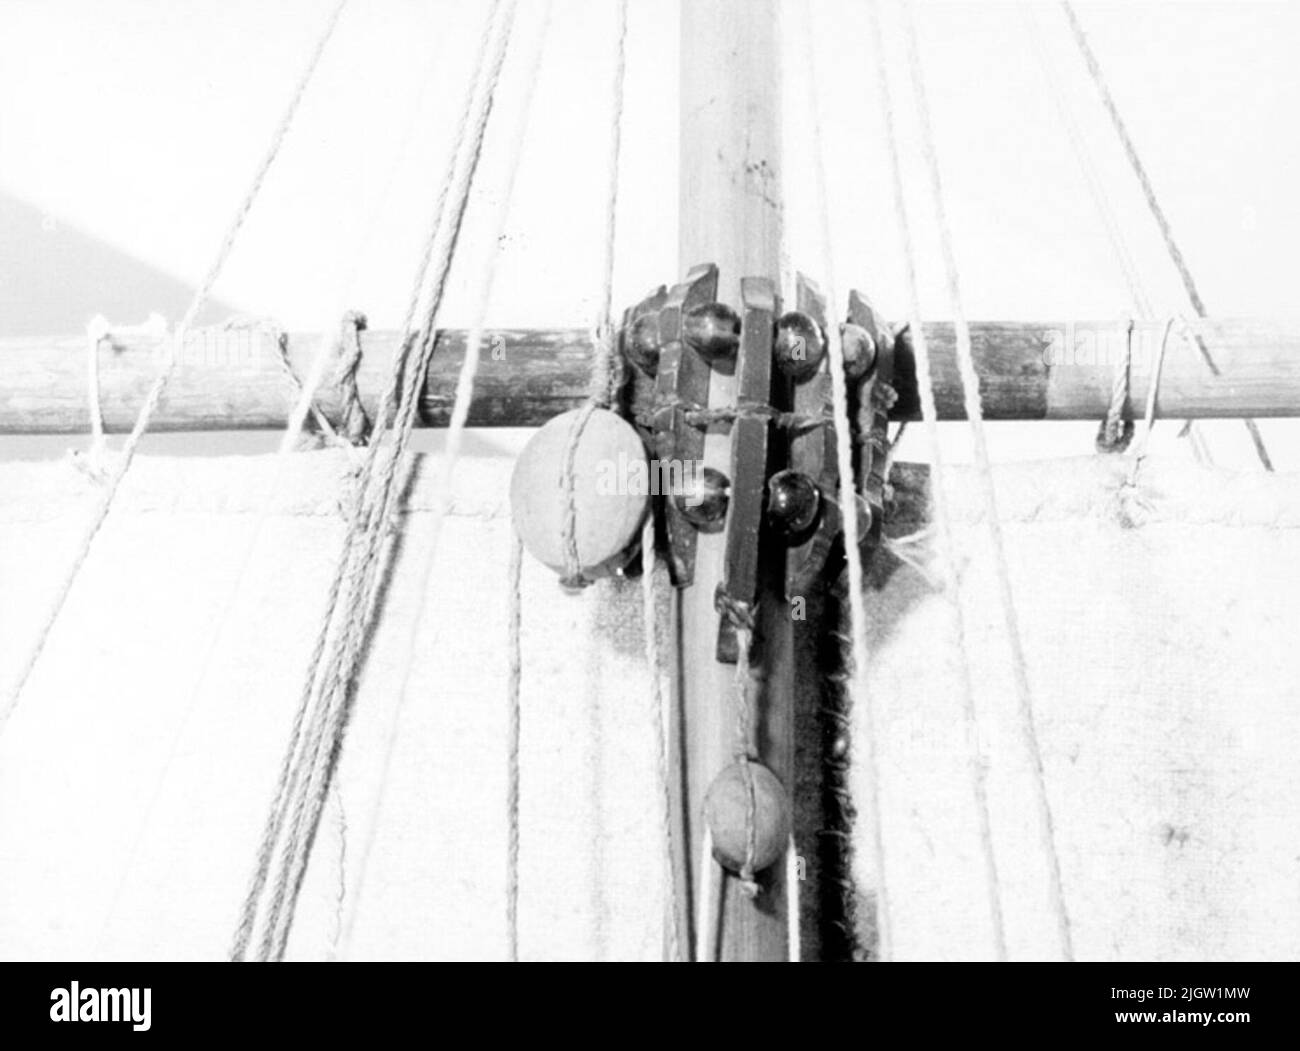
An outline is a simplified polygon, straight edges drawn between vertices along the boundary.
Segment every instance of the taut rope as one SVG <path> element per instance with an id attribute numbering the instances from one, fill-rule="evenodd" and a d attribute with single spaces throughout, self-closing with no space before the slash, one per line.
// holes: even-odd
<path id="1" fill-rule="evenodd" d="M 404 338 L 376 422 L 379 430 L 362 466 L 361 498 L 355 509 L 327 596 L 325 616 L 310 659 L 310 669 L 291 728 L 287 748 L 232 945 L 231 959 L 244 959 L 278 842 L 285 831 L 279 872 L 267 910 L 258 957 L 280 958 L 292 921 L 292 913 L 333 767 L 365 635 L 378 593 L 377 568 L 393 511 L 393 491 L 415 412 L 419 390 L 435 341 L 434 327 L 509 36 L 513 3 L 501 31 L 494 34 L 501 0 L 494 0 L 485 20 L 477 66 L 468 82 L 451 152 L 423 248 L 403 325 Z M 425 314 L 418 329 L 414 321 L 428 281 L 430 285 Z M 345 621 L 340 612 L 344 594 L 351 614 Z M 377 470 L 380 451 L 387 453 L 385 465 Z"/>
<path id="2" fill-rule="evenodd" d="M 931 449 L 934 477 L 930 491 L 944 565 L 944 593 L 949 610 L 953 633 L 962 659 L 958 663 L 962 680 L 962 710 L 969 742 L 968 767 L 977 810 L 986 895 L 994 939 L 995 957 L 1005 961 L 1007 954 L 1000 882 L 993 845 L 984 767 L 976 747 L 978 724 L 964 614 L 959 596 L 949 584 L 955 581 L 955 537 L 944 484 L 945 462 L 938 434 L 938 420 L 928 343 L 924 330 L 915 252 L 903 190 L 902 167 L 891 92 L 886 69 L 886 55 L 877 5 L 873 2 L 870 9 L 880 103 L 890 161 L 892 202 L 897 225 L 910 302 L 910 332 L 917 373 L 917 385 L 925 430 Z"/>
<path id="3" fill-rule="evenodd" d="M 122 448 L 117 466 L 108 477 L 104 490 L 87 526 L 80 545 L 39 625 L 35 638 L 20 666 L 0 714 L 0 733 L 4 729 L 39 658 L 98 534 L 111 509 L 120 487 L 179 360 L 186 336 L 205 304 L 232 251 L 246 219 L 287 136 L 306 90 L 314 76 L 321 57 L 334 32 L 347 0 L 339 0 L 331 12 L 252 180 L 224 236 L 217 253 L 187 310 L 176 328 L 160 369 L 150 388 L 132 429 Z"/>
<path id="4" fill-rule="evenodd" d="M 835 446 L 838 474 L 838 494 L 842 523 L 849 596 L 849 653 L 845 655 L 848 679 L 841 725 L 847 728 L 853 707 L 859 709 L 865 729 L 865 779 L 876 892 L 876 903 L 879 959 L 888 960 L 892 951 L 892 928 L 883 830 L 874 699 L 864 685 L 868 659 L 866 632 L 865 579 L 859 537 L 858 508 L 854 469 L 848 387 L 840 327 L 833 319 L 827 326 L 826 336 L 832 392 L 832 416 L 835 426 Z M 838 310 L 823 140 L 811 37 L 812 7 L 806 3 L 803 16 L 814 142 L 813 148 L 826 298 L 832 311 Z M 849 838 L 844 836 L 845 847 L 851 846 Z M 845 862 L 852 864 L 850 850 Z"/>
<path id="5" fill-rule="evenodd" d="M 1061 0 L 1061 6 L 1073 37 L 1104 107 L 1119 139 L 1163 240 L 1170 259 L 1179 275 L 1190 303 L 1198 316 L 1205 319 L 1208 312 L 1185 258 L 1174 236 L 1170 222 L 1158 199 L 1152 182 L 1110 90 L 1109 85 L 1070 0 Z M 1257 456 L 1266 471 L 1275 469 L 1256 420 L 1245 418 L 1244 423 L 1251 439 Z M 1220 371 L 1202 337 L 1196 333 L 1195 340 L 1203 359 L 1213 375 L 1220 376 Z"/>
<path id="6" fill-rule="evenodd" d="M 1021 731 L 1033 771 L 1034 801 L 1039 820 L 1041 845 L 1049 866 L 1049 896 L 1056 919 L 1060 951 L 1066 960 L 1073 958 L 1069 918 L 1063 894 L 1059 856 L 1034 715 L 1032 695 L 1008 567 L 984 427 L 978 377 L 974 366 L 969 325 L 964 315 L 951 229 L 948 221 L 919 48 L 910 4 L 903 4 L 903 24 L 907 45 L 907 55 L 921 132 L 922 151 L 929 178 L 930 193 L 938 227 L 950 302 L 953 309 L 958 366 L 988 525 L 1019 709 Z"/>

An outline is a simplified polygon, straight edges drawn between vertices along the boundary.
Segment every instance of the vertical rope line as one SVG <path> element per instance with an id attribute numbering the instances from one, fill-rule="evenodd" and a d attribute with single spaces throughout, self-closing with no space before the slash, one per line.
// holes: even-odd
<path id="1" fill-rule="evenodd" d="M 625 101 L 626 61 L 626 47 L 628 12 L 627 0 L 619 0 L 616 8 L 614 61 L 606 178 L 605 225 L 601 273 L 602 285 L 597 318 L 597 338 L 608 342 L 612 340 L 611 321 L 616 235 L 623 114 Z M 607 404 L 612 401 L 616 392 L 609 391 Z"/>
<path id="2" fill-rule="evenodd" d="M 1158 394 L 1171 329 L 1176 319 L 1172 316 L 1165 321 L 1148 391 L 1143 422 L 1143 430 L 1136 447 L 1128 481 L 1129 486 L 1135 484 L 1138 472 L 1147 454 L 1150 437 L 1154 424 Z"/>
<path id="3" fill-rule="evenodd" d="M 87 326 L 88 366 L 88 402 L 91 436 L 89 451 L 92 469 L 98 467 L 106 443 L 101 402 L 99 358 L 101 344 L 104 339 L 111 338 L 111 328 L 107 320 L 101 315 L 97 315 Z"/>
<path id="4" fill-rule="evenodd" d="M 1207 318 L 1208 312 L 1186 260 L 1174 236 L 1171 224 L 1159 201 L 1148 173 L 1114 99 L 1107 80 L 1070 0 L 1061 0 L 1061 6 L 1071 33 L 1103 105 L 1141 188 L 1144 197 L 1163 240 L 1168 254 L 1180 278 L 1189 301 L 1199 318 Z M 1269 452 L 1255 420 L 1246 418 L 1244 422 L 1257 456 L 1266 471 L 1274 470 Z M 1203 359 L 1213 375 L 1219 377 L 1220 371 L 1201 335 L 1197 333 L 1195 339 Z"/>
<path id="5" fill-rule="evenodd" d="M 319 822 L 324 796 L 335 770 L 380 587 L 390 563 L 396 501 L 405 487 L 411 469 L 403 460 L 418 407 L 423 380 L 436 343 L 436 321 L 457 244 L 513 26 L 516 10 L 515 0 L 508 0 L 494 41 L 490 71 L 475 114 L 469 145 L 459 167 L 447 226 L 436 258 L 434 283 L 421 334 L 419 357 L 413 369 L 407 362 L 403 398 L 398 407 L 393 455 L 377 482 L 378 494 L 373 502 L 379 510 L 361 548 L 356 588 L 352 591 L 345 626 L 334 651 L 314 743 L 307 766 L 309 774 L 306 790 L 299 796 L 284 854 L 287 861 L 272 895 L 270 913 L 274 920 L 267 930 L 275 930 L 269 958 L 282 960 Z"/>
<path id="6" fill-rule="evenodd" d="M 946 210 L 919 48 L 910 3 L 903 3 L 903 26 L 931 198 L 938 226 L 949 298 L 953 309 L 958 364 L 989 531 L 1018 704 L 1020 728 L 1033 771 L 1034 802 L 1039 821 L 1041 845 L 1048 865 L 1049 900 L 1056 919 L 1059 948 L 1065 960 L 1073 957 L 1069 918 L 1064 898 L 1060 863 L 1033 707 L 1033 701 L 1007 561 L 982 416 L 978 377 L 974 365 L 969 326 L 964 315 L 952 234 Z"/>
<path id="7" fill-rule="evenodd" d="M 838 474 L 838 495 L 842 520 L 848 580 L 850 652 L 847 656 L 848 687 L 844 692 L 846 703 L 843 715 L 846 722 L 857 708 L 865 730 L 865 780 L 877 903 L 878 956 L 884 961 L 892 957 L 892 926 L 883 829 L 874 699 L 866 689 L 864 678 L 868 661 L 866 634 L 865 579 L 860 548 L 857 495 L 854 484 L 849 396 L 839 323 L 831 322 L 826 333 L 832 391 L 832 406 Z M 812 8 L 805 0 L 804 17 L 811 112 L 813 116 L 813 150 L 826 295 L 832 311 L 838 311 L 825 161 L 817 83 L 815 77 L 816 63 L 812 58 Z"/>
<path id="8" fill-rule="evenodd" d="M 674 833 L 672 784 L 668 752 L 669 722 L 667 693 L 664 689 L 665 658 L 660 643 L 658 624 L 658 602 L 659 584 L 655 538 L 654 515 L 648 517 L 641 537 L 643 618 L 645 658 L 650 681 L 651 721 L 654 731 L 654 763 L 663 853 L 667 958 L 669 962 L 682 962 L 682 950 L 680 938 L 682 901 L 684 897 L 678 884 L 675 849 L 677 845 Z"/>
<path id="9" fill-rule="evenodd" d="M 520 813 L 522 644 L 522 563 L 523 545 L 518 533 L 512 530 L 507 582 L 507 749 L 507 779 L 506 802 L 507 831 L 506 868 L 506 917 L 507 961 L 519 962 L 518 904 L 519 900 L 519 867 L 521 828 Z"/>
<path id="10" fill-rule="evenodd" d="M 1096 439 L 1096 448 L 1102 452 L 1119 452 L 1126 447 L 1132 435 L 1132 422 L 1126 418 L 1130 393 L 1134 321 L 1130 318 L 1125 325 L 1124 342 L 1124 354 L 1114 369 L 1110 402 Z"/>
<path id="11" fill-rule="evenodd" d="M 459 373 L 444 447 L 435 484 L 435 501 L 429 529 L 429 546 L 414 577 L 421 604 L 410 625 L 399 664 L 403 670 L 396 703 L 389 721 L 377 790 L 369 808 L 366 837 L 360 854 L 354 894 L 354 909 L 359 906 L 380 814 L 386 793 L 401 722 L 410 691 L 411 671 L 420 640 L 424 635 L 431 594 L 430 583 L 454 489 L 455 472 L 461 453 L 481 355 L 487 313 L 495 284 L 496 268 L 501 255 L 524 144 L 527 139 L 532 109 L 532 86 L 536 81 L 550 24 L 551 2 L 546 0 L 540 27 L 526 55 L 520 82 L 527 86 L 515 126 L 507 139 L 506 180 L 496 208 L 488 244 L 492 245 L 477 283 L 479 297 L 466 342 L 466 353 Z M 351 923 L 345 933 L 350 937 Z"/>
<path id="12" fill-rule="evenodd" d="M 751 627 L 736 623 L 735 628 L 737 655 L 733 683 L 735 722 L 734 758 L 739 768 L 745 792 L 745 854 L 739 874 L 740 885 L 745 894 L 752 898 L 757 896 L 760 890 L 756 881 L 755 862 L 757 850 L 757 810 L 756 787 L 752 765 L 755 748 L 754 708 L 752 694 L 753 684 L 750 671 Z"/>
<path id="13" fill-rule="evenodd" d="M 787 889 L 786 912 L 786 927 L 788 952 L 787 961 L 795 964 L 801 962 L 801 929 L 798 857 L 795 838 L 792 833 L 786 851 L 786 883 Z"/>
<path id="14" fill-rule="evenodd" d="M 607 408 L 615 401 L 622 379 L 622 371 L 614 355 L 611 311 L 616 233 L 622 122 L 625 99 L 627 18 L 627 1 L 622 0 L 617 4 L 614 28 L 615 38 L 606 178 L 605 217 L 601 279 L 597 316 L 593 332 L 593 364 L 589 397 L 570 429 L 562 460 L 560 483 L 564 498 L 564 513 L 561 526 L 562 553 L 564 562 L 561 584 L 574 589 L 590 583 L 583 574 L 577 539 L 577 517 L 575 468 L 577 452 L 586 427 L 597 408 Z"/>
<path id="15" fill-rule="evenodd" d="M 700 890 L 697 906 L 696 929 L 697 945 L 695 955 L 696 962 L 715 962 L 717 955 L 717 937 L 722 908 L 721 893 L 720 866 L 713 856 L 713 844 L 711 831 L 705 822 L 701 842 L 701 851 L 699 860 Z"/>
<path id="16" fill-rule="evenodd" d="M 0 713 L 0 733 L 4 729 L 39 658 L 110 509 L 177 364 L 187 333 L 205 304 L 230 254 L 265 180 L 266 176 L 287 136 L 307 88 L 313 78 L 321 57 L 334 32 L 347 0 L 338 0 L 312 51 L 267 149 L 229 226 L 213 261 L 174 334 L 158 373 L 153 381 L 133 427 L 120 452 L 117 466 L 110 474 L 99 502 L 88 523 L 77 552 L 61 580 L 50 604 L 40 621 L 34 640 L 23 660 Z"/>
<path id="17" fill-rule="evenodd" d="M 878 6 L 874 1 L 870 6 L 878 94 L 890 161 L 892 206 L 894 210 L 910 303 L 910 333 L 917 374 L 917 384 L 925 432 L 930 446 L 934 475 L 930 489 L 933 515 L 939 529 L 939 546 L 944 565 L 943 591 L 949 611 L 951 628 L 960 654 L 962 712 L 968 743 L 968 767 L 976 809 L 986 895 L 997 961 L 1006 961 L 1007 953 L 1000 880 L 992 838 L 991 818 L 988 804 L 985 765 L 979 751 L 979 723 L 975 705 L 970 656 L 955 560 L 956 543 L 945 484 L 946 466 L 938 431 L 938 418 L 929 350 L 923 323 L 915 252 L 903 189 L 901 161 Z"/>

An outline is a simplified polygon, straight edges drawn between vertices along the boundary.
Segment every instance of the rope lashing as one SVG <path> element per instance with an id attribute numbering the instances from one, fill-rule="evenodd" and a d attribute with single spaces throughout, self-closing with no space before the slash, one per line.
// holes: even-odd
<path id="1" fill-rule="evenodd" d="M 1180 278 L 1189 301 L 1199 318 L 1207 318 L 1208 311 L 1185 258 L 1174 236 L 1171 224 L 1156 194 L 1153 184 L 1120 112 L 1101 66 L 1070 0 L 1061 0 L 1061 6 L 1072 35 L 1103 106 L 1118 137 L 1164 243 L 1168 255 Z M 1274 471 L 1271 457 L 1255 419 L 1244 419 L 1244 423 L 1259 461 L 1266 471 Z M 1220 376 L 1221 372 L 1201 334 L 1195 333 L 1194 338 L 1202 358 L 1213 376 Z"/>
<path id="2" fill-rule="evenodd" d="M 1120 453 L 1127 449 L 1134 432 L 1133 421 L 1127 417 L 1127 407 L 1129 398 L 1132 361 L 1134 321 L 1130 319 L 1126 322 L 1123 357 L 1116 366 L 1112 387 L 1111 397 L 1106 416 L 1100 425 L 1095 444 L 1099 453 Z"/>
<path id="3" fill-rule="evenodd" d="M 341 437 L 351 445 L 362 445 L 367 442 L 372 424 L 362 403 L 357 384 L 357 374 L 363 359 L 363 348 L 361 334 L 367 327 L 366 315 L 358 311 L 348 311 L 343 318 L 338 361 L 334 377 L 342 402 L 342 409 L 339 430 Z"/>
<path id="4" fill-rule="evenodd" d="M 740 888 L 749 898 L 755 898 L 761 892 L 756 877 L 757 835 L 757 794 L 752 764 L 755 760 L 755 716 L 752 692 L 754 685 L 750 669 L 750 652 L 755 624 L 752 610 L 735 600 L 720 589 L 715 596 L 715 605 L 719 612 L 734 629 L 736 640 L 736 659 L 732 690 L 735 721 L 733 755 L 745 792 L 744 823 L 744 857 L 739 873 Z"/>
<path id="5" fill-rule="evenodd" d="M 112 350 L 119 349 L 114 337 L 138 335 L 160 340 L 166 338 L 166 322 L 160 314 L 153 312 L 142 324 L 125 326 L 111 324 L 103 315 L 96 315 L 87 325 L 87 404 L 90 432 L 90 440 L 84 456 L 76 451 L 72 453 L 74 463 L 97 481 L 104 482 L 104 456 L 107 449 L 107 442 L 103 414 L 100 378 L 100 357 L 105 341 Z"/>
<path id="6" fill-rule="evenodd" d="M 296 395 L 295 402 L 305 399 L 307 411 L 329 443 L 336 445 L 355 444 L 344 440 L 339 434 L 327 415 L 317 403 L 314 390 L 308 394 L 311 384 L 300 379 L 294 369 L 289 356 L 289 337 L 287 332 L 271 318 L 245 316 L 230 317 L 221 327 L 224 332 L 260 332 L 270 339 L 275 350 L 276 360 L 292 392 Z M 297 426 L 289 428 L 296 436 L 304 421 L 300 420 Z"/>
<path id="7" fill-rule="evenodd" d="M 99 361 L 101 344 L 111 337 L 111 327 L 103 315 L 98 315 L 87 325 L 88 375 L 88 407 L 90 420 L 91 440 L 87 451 L 92 471 L 97 470 L 106 444 L 100 392 L 100 382 Z"/>
<path id="8" fill-rule="evenodd" d="M 19 701 L 24 687 L 39 658 L 77 578 L 108 515 L 141 441 L 164 394 L 177 363 L 187 334 L 210 297 L 212 290 L 228 259 L 269 171 L 286 139 L 307 88 L 312 81 L 321 57 L 334 32 L 347 0 L 339 0 L 330 13 L 258 168 L 228 227 L 215 257 L 169 342 L 163 362 L 148 392 L 132 429 L 122 448 L 116 467 L 108 477 L 102 496 L 88 523 L 79 547 L 57 588 L 47 610 L 41 619 L 31 646 L 19 665 L 19 670 L 0 709 L 0 728 L 2 732 Z"/>

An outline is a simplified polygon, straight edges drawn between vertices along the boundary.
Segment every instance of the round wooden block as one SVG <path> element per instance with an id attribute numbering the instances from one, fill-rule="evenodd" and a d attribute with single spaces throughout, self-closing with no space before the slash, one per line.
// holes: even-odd
<path id="1" fill-rule="evenodd" d="M 714 855 L 721 864 L 732 872 L 741 872 L 746 858 L 748 834 L 747 822 L 748 792 L 744 774 L 739 763 L 732 763 L 715 778 L 704 798 L 704 816 L 712 836 Z M 748 764 L 754 780 L 755 810 L 755 833 L 754 871 L 759 872 L 776 862 L 784 854 L 790 835 L 790 819 L 785 790 L 778 778 L 764 765 L 752 761 Z"/>
<path id="2" fill-rule="evenodd" d="M 591 579 L 610 574 L 623 565 L 642 528 L 650 503 L 645 448 L 635 428 L 614 412 L 597 408 L 589 417 L 578 441 L 574 462 L 575 535 L 579 566 L 584 577 Z M 566 571 L 563 530 L 567 504 L 563 481 L 564 463 L 570 437 L 583 411 L 577 408 L 553 418 L 534 434 L 516 461 L 511 483 L 511 503 L 514 522 L 527 552 L 561 575 Z"/>

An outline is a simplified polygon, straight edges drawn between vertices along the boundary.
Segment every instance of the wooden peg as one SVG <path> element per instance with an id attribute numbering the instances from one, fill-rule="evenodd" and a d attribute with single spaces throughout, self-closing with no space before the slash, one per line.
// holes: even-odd
<path id="1" fill-rule="evenodd" d="M 704 433 L 687 421 L 687 411 L 707 406 L 710 371 L 707 361 L 685 347 L 682 335 L 682 314 L 698 306 L 713 302 L 717 297 L 718 269 L 712 263 L 692 267 L 685 281 L 671 288 L 659 312 L 659 355 L 657 365 L 653 430 L 659 477 L 672 476 L 683 477 L 686 470 L 697 471 L 703 465 Z M 694 580 L 696 529 L 672 498 L 662 501 L 667 545 L 667 562 L 672 582 L 678 588 L 688 587 Z"/>
<path id="2" fill-rule="evenodd" d="M 731 489 L 727 520 L 723 578 L 718 587 L 718 608 L 724 612 L 719 625 L 717 656 L 720 661 L 734 664 L 738 656 L 733 615 L 751 621 L 758 588 L 760 531 L 763 523 L 768 460 L 770 417 L 745 411 L 752 408 L 770 409 L 772 394 L 773 342 L 777 303 L 774 283 L 769 278 L 747 277 L 741 280 L 741 329 L 736 368 L 737 415 L 731 433 Z"/>
<path id="3" fill-rule="evenodd" d="M 835 446 L 835 433 L 830 421 L 831 409 L 831 378 L 827 367 L 821 367 L 813 374 L 795 383 L 792 401 L 795 413 L 808 417 L 827 419 L 826 425 L 795 433 L 790 442 L 790 467 L 814 479 L 821 493 L 821 517 L 816 529 L 806 539 L 788 549 L 786 568 L 786 597 L 790 599 L 803 595 L 816 586 L 832 546 L 841 529 L 837 498 L 838 474 Z M 796 286 L 796 308 L 816 324 L 824 335 L 826 328 L 826 299 L 812 280 L 800 272 Z"/>
<path id="4" fill-rule="evenodd" d="M 870 524 L 863 530 L 863 539 L 872 542 L 878 541 L 883 520 L 888 448 L 888 415 L 898 396 L 892 385 L 894 374 L 894 340 L 889 326 L 882 321 L 865 296 L 855 290 L 850 293 L 847 327 L 856 327 L 867 335 L 874 346 L 874 354 L 856 391 L 859 425 L 856 476 L 857 489 L 864 497 L 871 516 Z"/>
<path id="5" fill-rule="evenodd" d="M 659 332 L 659 312 L 668 296 L 666 285 L 660 285 L 656 290 L 639 302 L 625 311 L 620 332 L 620 348 L 625 358 L 641 372 L 653 377 L 656 373 L 662 344 Z"/>

